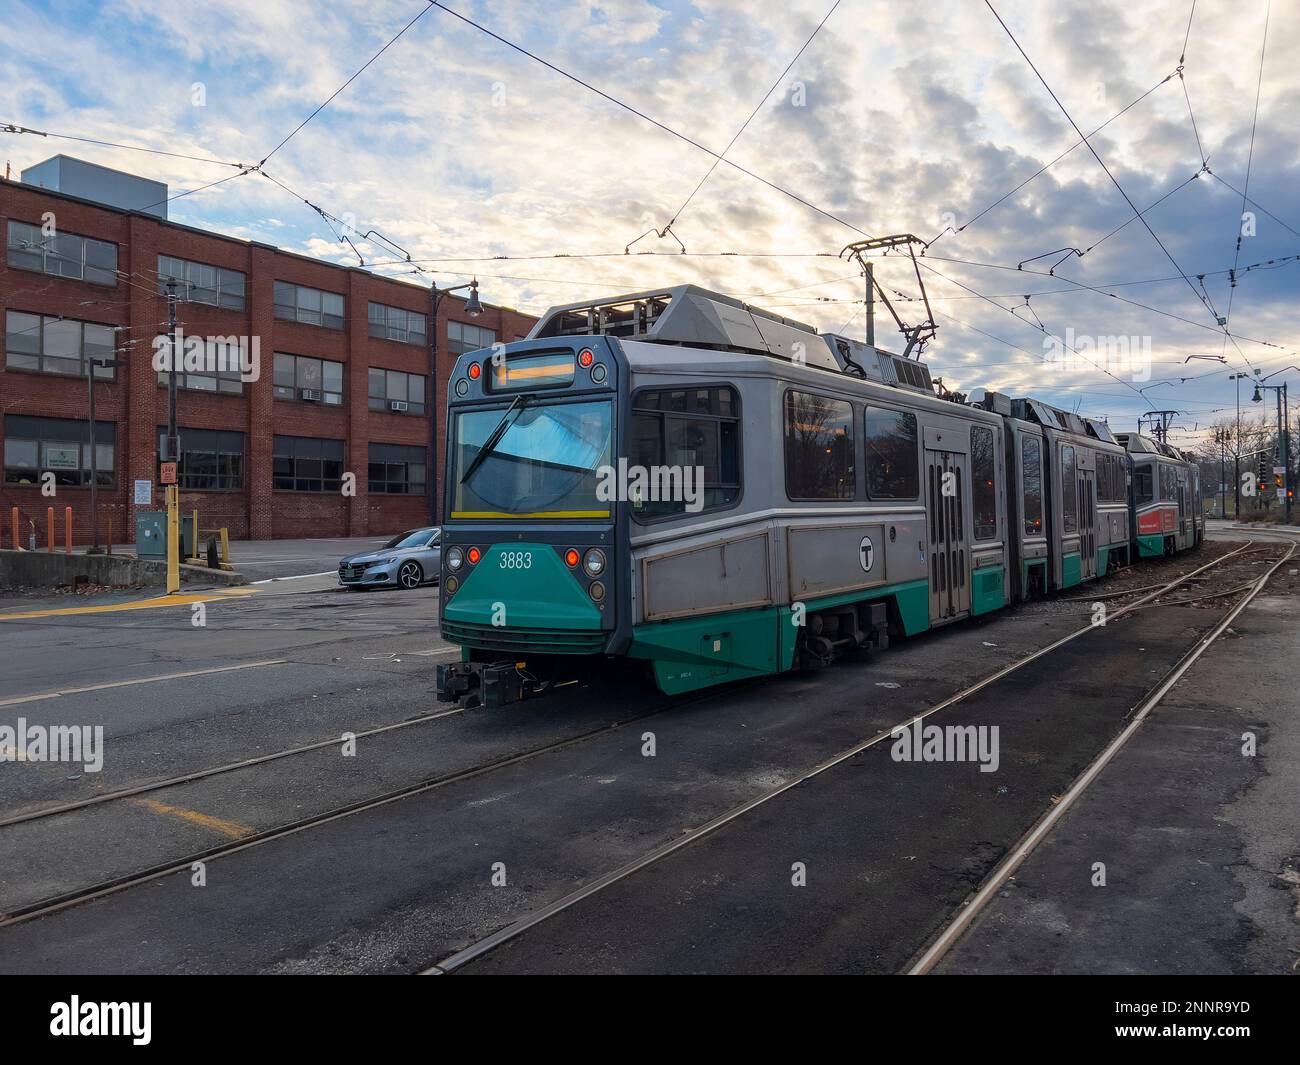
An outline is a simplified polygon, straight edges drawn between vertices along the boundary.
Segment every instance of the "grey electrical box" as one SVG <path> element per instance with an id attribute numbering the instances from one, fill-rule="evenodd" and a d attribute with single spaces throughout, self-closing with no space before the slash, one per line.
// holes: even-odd
<path id="1" fill-rule="evenodd" d="M 137 558 L 161 559 L 165 560 L 167 556 L 167 523 L 165 511 L 136 511 L 136 534 L 135 539 Z"/>

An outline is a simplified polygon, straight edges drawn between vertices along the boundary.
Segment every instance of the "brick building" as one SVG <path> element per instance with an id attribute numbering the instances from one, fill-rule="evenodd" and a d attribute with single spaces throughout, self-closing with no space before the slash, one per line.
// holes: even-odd
<path id="1" fill-rule="evenodd" d="M 44 547 L 46 507 L 73 506 L 76 543 L 91 542 L 91 461 L 87 360 L 109 357 L 118 365 L 95 368 L 95 458 L 100 539 L 131 540 L 136 509 L 160 509 L 162 493 L 156 487 L 151 508 L 133 505 L 133 482 L 156 481 L 160 433 L 167 423 L 168 391 L 153 364 L 155 338 L 167 332 L 168 308 L 159 279 L 176 278 L 178 322 L 184 333 L 215 351 L 211 338 L 240 338 L 260 356 L 257 376 L 201 363 L 178 378 L 182 513 L 197 509 L 201 527 L 227 526 L 235 539 L 386 534 L 429 522 L 434 511 L 428 454 L 435 425 L 441 453 L 447 375 L 457 353 L 526 335 L 535 318 L 489 304 L 474 318 L 459 295 L 442 296 L 438 304 L 436 380 L 430 381 L 429 288 L 173 223 L 156 216 L 156 203 L 129 210 L 21 182 L 0 180 L 0 224 L 6 235 L 6 255 L 0 263 L 0 315 L 5 321 L 6 341 L 0 372 L 0 433 L 4 457 L 0 543 L 9 547 L 12 506 L 37 525 L 37 542 Z M 355 474 L 354 495 L 343 491 L 345 473 Z M 41 480 L 54 482 L 54 498 L 41 494 Z"/>

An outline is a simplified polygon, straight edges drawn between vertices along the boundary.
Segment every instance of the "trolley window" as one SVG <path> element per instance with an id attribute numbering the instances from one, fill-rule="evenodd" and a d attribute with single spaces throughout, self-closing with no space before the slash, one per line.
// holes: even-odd
<path id="1" fill-rule="evenodd" d="M 865 458 L 867 493 L 870 499 L 915 499 L 919 491 L 918 432 L 916 416 L 911 413 L 868 407 L 865 412 Z"/>
<path id="2" fill-rule="evenodd" d="M 974 526 L 974 539 L 979 540 L 995 539 L 997 535 L 997 515 L 995 473 L 994 434 L 992 428 L 977 426 L 971 429 L 972 498 Z"/>
<path id="3" fill-rule="evenodd" d="M 1078 490 L 1075 463 L 1075 448 L 1066 446 L 1061 448 L 1061 507 L 1064 533 L 1078 532 Z"/>
<path id="4" fill-rule="evenodd" d="M 561 519 L 609 518 L 612 504 L 599 490 L 601 468 L 610 466 L 613 408 L 608 400 L 572 403 L 523 403 L 524 393 L 511 407 L 454 413 L 449 464 L 452 519 L 508 518 Z"/>
<path id="5" fill-rule="evenodd" d="M 808 393 L 788 391 L 785 400 L 785 474 L 787 495 L 792 499 L 852 499 L 856 494 L 856 475 L 854 465 L 853 416 L 851 403 Z"/>
<path id="6" fill-rule="evenodd" d="M 1163 464 L 1159 464 L 1160 498 L 1164 501 L 1174 501 L 1177 496 L 1177 473 L 1176 468 Z"/>
<path id="7" fill-rule="evenodd" d="M 1042 490 L 1041 443 L 1037 437 L 1026 436 L 1022 438 L 1022 480 L 1024 532 L 1026 536 L 1037 536 L 1043 532 L 1042 521 Z"/>
<path id="8" fill-rule="evenodd" d="M 633 514 L 642 519 L 730 506 L 738 500 L 741 491 L 738 394 L 730 387 L 646 390 L 634 395 L 630 446 L 631 464 L 647 472 L 644 485 L 629 484 Z"/>
<path id="9" fill-rule="evenodd" d="M 1134 482 L 1135 500 L 1138 505 L 1154 502 L 1154 487 L 1153 468 L 1150 464 L 1135 466 L 1134 473 Z"/>

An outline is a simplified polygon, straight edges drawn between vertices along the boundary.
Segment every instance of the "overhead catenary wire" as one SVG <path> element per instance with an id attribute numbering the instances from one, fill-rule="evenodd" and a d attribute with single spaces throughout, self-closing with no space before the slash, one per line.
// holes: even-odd
<path id="1" fill-rule="evenodd" d="M 261 159 L 258 165 L 263 165 L 342 93 L 367 69 L 428 12 L 432 4 L 428 2 L 424 7 L 376 52 L 324 101 L 313 110 L 308 116 Z"/>
<path id="2" fill-rule="evenodd" d="M 631 111 L 646 120 L 662 128 L 702 150 L 718 159 L 718 153 L 715 153 L 703 145 L 698 143 L 685 134 L 666 126 L 654 119 L 648 116 L 636 111 L 636 109 L 612 97 L 600 90 L 563 70 L 556 67 L 548 62 L 530 53 L 509 41 L 506 41 L 498 35 L 474 22 L 443 4 L 434 2 L 431 6 L 437 6 L 456 17 L 462 21 L 467 23 L 497 40 L 522 53 L 535 61 L 547 66 L 566 77 L 603 96 L 617 104 Z M 744 173 L 758 181 L 785 194 L 789 195 L 793 198 L 821 214 L 838 222 L 859 233 L 865 233 L 865 231 L 828 211 L 823 209 L 802 197 L 788 191 L 762 177 L 734 164 L 729 160 L 719 160 L 725 161 L 739 171 Z M 300 129 L 326 106 L 340 92 L 358 75 L 362 72 L 359 69 L 355 75 L 346 83 L 332 96 L 314 112 L 302 123 L 297 127 Z M 967 286 L 967 290 L 972 295 L 964 298 L 985 298 L 982 294 L 972 287 Z M 1147 310 L 1153 310 L 1159 313 L 1168 313 L 1162 312 L 1157 308 L 1150 308 L 1145 305 L 1134 302 L 1135 305 Z M 558 279 L 533 279 L 539 283 L 552 283 Z M 320 213 L 323 210 L 304 198 L 302 199 Z M 1081 289 L 1091 289 L 1095 290 L 1095 287 L 1078 284 L 1077 287 Z M 824 255 L 828 257 L 830 253 L 815 253 L 815 258 Z M 325 211 L 322 215 L 328 223 L 330 218 L 335 216 L 324 217 L 329 213 Z M 1135 105 L 1144 97 L 1140 97 L 1130 105 L 1130 107 Z M 747 253 L 717 253 L 721 255 L 732 254 L 737 254 L 742 255 Z M 417 264 L 412 260 L 398 260 L 398 262 L 407 261 L 411 261 L 413 266 Z M 242 164 L 222 163 L 226 165 L 238 166 Z M 210 162 L 224 162 L 219 160 L 203 160 Z M 794 257 L 788 253 L 780 257 Z M 1087 138 L 1082 138 L 1078 143 L 1083 143 Z M 381 53 L 377 53 L 372 59 L 377 58 L 377 55 L 383 53 L 381 48 Z M 286 138 L 281 143 L 282 146 L 289 138 Z M 1122 111 L 1112 118 L 1117 117 L 1124 112 Z M 1185 275 L 1179 274 L 1185 281 L 1186 279 Z M 1148 90 L 1148 94 L 1157 86 L 1153 86 L 1152 90 Z M 1181 320 L 1181 316 L 1172 316 Z M 1003 310 L 1009 310 L 1009 308 L 1002 307 Z M 191 193 L 200 190 L 190 190 Z M 511 275 L 501 275 L 503 278 Z M 770 257 L 778 257 L 775 254 Z M 760 256 L 754 255 L 755 259 Z M 1077 284 L 1071 281 L 1070 284 Z M 1260 341 L 1260 343 L 1268 343 L 1266 342 Z M 290 137 L 294 136 L 291 132 Z M 1201 328 L 1210 328 L 1203 326 Z M 379 264 L 370 264 L 373 265 L 381 265 Z M 362 70 L 366 69 L 363 66 Z M 1161 82 L 1156 85 L 1163 83 Z"/>
<path id="3" fill-rule="evenodd" d="M 709 179 L 730 150 L 736 143 L 765 104 L 840 5 L 841 0 L 834 0 L 831 6 L 806 40 L 775 80 L 723 150 L 721 155 L 717 156 L 683 203 L 672 215 L 663 232 L 669 231 Z"/>
<path id="4" fill-rule="evenodd" d="M 608 101 L 661 130 L 722 162 L 736 170 L 829 219 L 866 236 L 871 236 L 852 223 L 828 210 L 734 162 L 696 140 L 555 64 L 498 34 L 485 26 L 436 0 L 430 0 L 432 5 L 498 42 Z"/>
<path id="5" fill-rule="evenodd" d="M 1242 196 L 1241 213 L 1237 223 L 1237 232 L 1234 255 L 1234 271 L 1229 288 L 1228 301 L 1224 316 L 1225 328 L 1230 320 L 1236 287 L 1236 279 L 1235 272 L 1243 241 L 1242 229 L 1246 210 L 1246 199 L 1249 188 L 1252 164 L 1267 43 L 1269 21 L 1271 13 L 1271 0 L 1266 7 L 1257 81 L 1257 88 L 1253 113 L 1249 146 Z"/>
<path id="6" fill-rule="evenodd" d="M 1154 229 L 1138 209 L 1125 189 L 1079 127 L 1077 123 L 1026 52 L 990 0 L 985 0 L 986 5 L 1043 86 L 1074 129 L 1083 138 L 1090 152 L 1131 209 L 1137 216 L 1166 257 L 1183 278 L 1198 300 L 1214 315 L 1213 310 L 1204 296 L 1200 293 Z M 1238 352 L 1249 366 L 1251 361 L 1234 342 Z M 1225 325 L 1221 327 L 1226 338 L 1230 338 Z M 1216 323 L 1219 317 L 1215 314 Z"/>
<path id="7" fill-rule="evenodd" d="M 1149 96 L 1158 88 L 1173 78 L 1175 74 L 1171 73 L 1160 80 L 1085 136 L 1081 136 L 1073 144 L 1006 193 L 1002 195 L 960 226 L 942 231 L 928 242 L 927 248 L 935 243 L 949 232 L 962 233 L 981 218 L 1040 176 L 1071 153 L 1088 139 L 1100 132 Z"/>

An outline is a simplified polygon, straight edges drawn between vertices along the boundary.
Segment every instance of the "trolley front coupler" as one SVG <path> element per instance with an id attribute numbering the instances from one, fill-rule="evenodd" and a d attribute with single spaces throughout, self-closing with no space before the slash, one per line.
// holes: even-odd
<path id="1" fill-rule="evenodd" d="M 462 702 L 467 706 L 482 706 L 491 709 L 520 701 L 527 695 L 524 679 L 513 660 L 492 663 L 472 662 L 457 662 L 439 665 L 436 672 L 438 700 L 446 702 Z"/>

